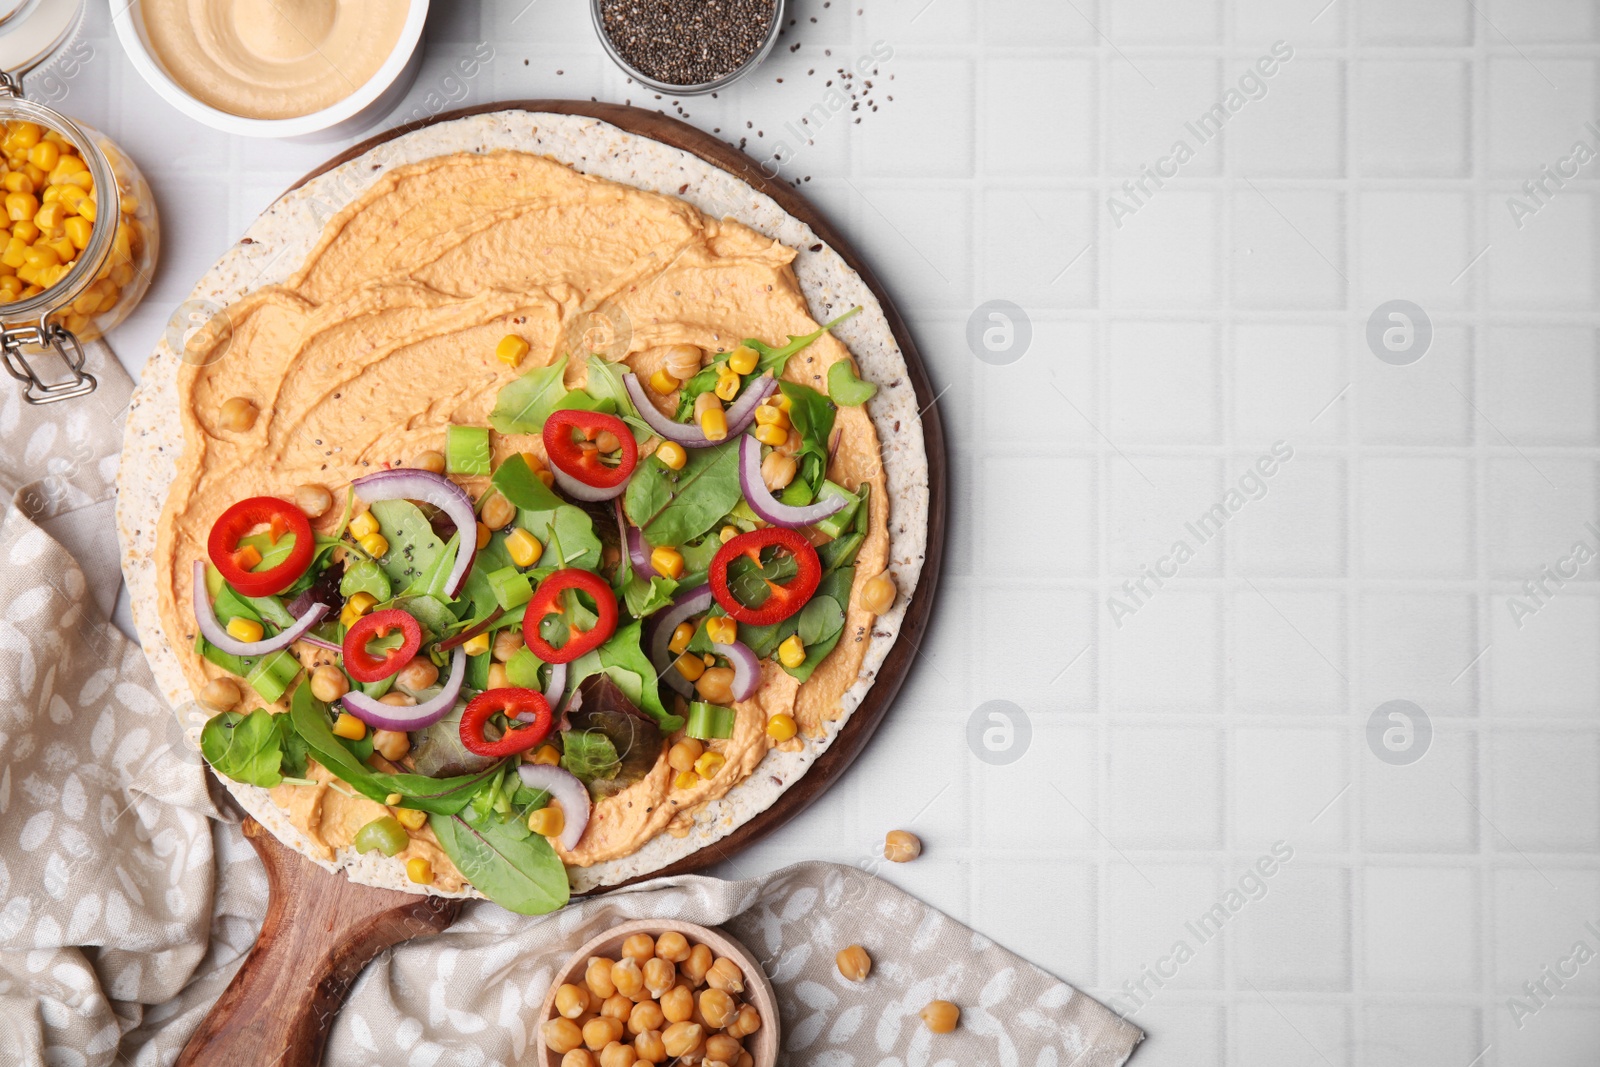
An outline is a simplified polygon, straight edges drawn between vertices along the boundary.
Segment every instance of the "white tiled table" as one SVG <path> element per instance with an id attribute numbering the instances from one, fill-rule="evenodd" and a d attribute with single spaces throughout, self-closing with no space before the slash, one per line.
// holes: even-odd
<path id="1" fill-rule="evenodd" d="M 715 99 L 686 102 L 691 121 L 766 152 L 781 128 L 823 99 L 823 78 L 879 45 L 892 48 L 861 112 L 826 123 L 786 170 L 859 246 L 902 304 L 929 365 L 952 446 L 949 548 L 935 627 L 902 698 L 851 775 L 779 836 L 721 868 L 731 876 L 814 856 L 870 864 L 886 828 L 911 825 L 928 842 L 924 858 L 885 875 L 1125 1011 L 1152 1034 L 1137 1065 L 1592 1065 L 1600 1056 L 1600 959 L 1539 1004 L 1522 990 L 1584 942 L 1598 952 L 1600 917 L 1600 564 L 1589 563 L 1519 626 L 1509 598 L 1582 539 L 1597 550 L 1596 273 L 1596 161 L 1515 226 L 1507 198 L 1580 139 L 1597 148 L 1597 8 L 1587 0 L 950 0 L 799 0 L 796 25 L 760 75 Z M 164 212 L 164 255 L 150 298 L 112 340 L 135 372 L 190 284 L 281 189 L 339 148 L 228 141 L 163 106 L 127 65 L 100 9 L 89 26 L 94 56 L 58 104 L 113 133 L 146 169 Z M 610 68 L 578 0 L 437 3 L 423 72 L 401 115 L 496 99 L 561 96 L 656 103 Z M 1434 326 L 1430 350 L 1407 367 L 1380 362 L 1363 338 L 1371 311 L 1394 298 L 1421 304 Z M 973 308 L 996 297 L 1024 307 L 1034 338 L 1024 357 L 1003 367 L 977 359 L 964 338 Z M 1422 760 L 1397 766 L 1375 756 L 1366 727 L 1377 706 L 1399 698 L 1425 709 L 1433 735 Z M 995 699 L 1023 708 L 1032 728 L 1026 755 L 1004 767 L 981 762 L 967 744 L 969 717 Z M 1205 145 L 1185 130 L 1280 39 L 1294 53 Z M 1205 543 L 1187 530 L 1278 441 L 1294 453 Z M 1179 175 L 1118 220 L 1107 201 L 1184 136 L 1196 150 Z M 1131 614 L 1109 601 L 1182 538 L 1195 553 Z M 1227 893 L 1280 840 L 1294 854 L 1231 912 Z M 493 58 L 464 86 L 448 70 L 486 45 Z M 1196 924 L 1222 902 L 1220 935 Z"/>

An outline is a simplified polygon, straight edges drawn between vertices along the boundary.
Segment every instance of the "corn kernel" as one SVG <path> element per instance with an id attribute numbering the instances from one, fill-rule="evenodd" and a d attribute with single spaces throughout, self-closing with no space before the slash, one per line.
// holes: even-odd
<path id="1" fill-rule="evenodd" d="M 33 193 L 35 189 L 34 183 L 25 172 L 9 171 L 0 180 L 0 184 L 7 192 Z"/>
<path id="2" fill-rule="evenodd" d="M 739 534 L 739 529 L 732 525 L 726 525 L 718 532 L 719 543 L 726 544 Z"/>
<path id="3" fill-rule="evenodd" d="M 489 653 L 491 642 L 490 635 L 486 632 L 472 637 L 461 646 L 466 655 L 475 657 Z"/>
<path id="4" fill-rule="evenodd" d="M 514 564 L 519 567 L 530 567 L 535 565 L 542 556 L 543 546 L 534 536 L 525 529 L 519 527 L 507 535 L 505 542 L 506 549 Z"/>
<path id="5" fill-rule="evenodd" d="M 788 395 L 781 392 L 777 392 L 771 397 L 768 402 L 777 408 L 787 416 L 792 411 L 792 401 Z"/>
<path id="6" fill-rule="evenodd" d="M 64 229 L 63 236 L 50 240 L 47 245 L 55 251 L 63 264 L 71 263 L 76 257 L 78 249 L 65 235 Z"/>
<path id="7" fill-rule="evenodd" d="M 83 198 L 77 202 L 77 213 L 83 218 L 91 222 L 97 221 L 97 206 L 93 196 Z M 123 258 L 131 259 L 131 237 L 128 242 L 130 250 Z M 119 235 L 125 231 L 119 227 L 117 231 Z M 131 226 L 135 224 L 130 220 L 127 225 Z M 113 251 L 117 250 L 116 243 Z"/>
<path id="8" fill-rule="evenodd" d="M 676 789 L 688 789 L 693 787 L 700 781 L 699 776 L 691 770 L 677 773 L 674 777 L 673 784 Z"/>
<path id="9" fill-rule="evenodd" d="M 521 337 L 508 334 L 496 345 L 495 355 L 498 360 L 515 369 L 530 350 L 530 344 Z"/>
<path id="10" fill-rule="evenodd" d="M 365 552 L 375 558 L 380 558 L 388 554 L 389 546 L 386 538 L 380 533 L 372 533 L 360 538 L 358 543 Z"/>
<path id="11" fill-rule="evenodd" d="M 398 793 L 391 793 L 386 796 L 385 804 L 392 807 L 400 804 L 404 798 L 402 794 Z"/>
<path id="12" fill-rule="evenodd" d="M 333 733 L 337 736 L 352 740 L 362 740 L 366 735 L 366 723 L 347 712 L 341 712 L 333 727 Z"/>
<path id="13" fill-rule="evenodd" d="M 28 150 L 28 161 L 39 168 L 49 171 L 55 167 L 60 159 L 62 154 L 59 146 L 54 141 L 42 141 Z"/>
<path id="14" fill-rule="evenodd" d="M 668 373 L 663 368 L 653 373 L 649 379 L 650 386 L 657 394 L 665 396 L 679 388 L 680 381 Z"/>
<path id="15" fill-rule="evenodd" d="M 260 622 L 240 617 L 236 617 L 227 623 L 226 632 L 236 640 L 247 642 L 254 642 L 262 640 L 264 633 L 264 628 Z"/>
<path id="16" fill-rule="evenodd" d="M 691 653 L 684 652 L 675 662 L 675 669 L 686 679 L 691 682 L 698 680 L 707 668 L 703 660 Z"/>
<path id="17" fill-rule="evenodd" d="M 778 650 L 779 661 L 784 666 L 792 669 L 797 668 L 805 662 L 806 656 L 806 650 L 797 633 L 793 634 L 781 643 Z"/>
<path id="18" fill-rule="evenodd" d="M 14 222 L 32 219 L 39 209 L 39 199 L 30 193 L 10 192 L 5 196 L 5 205 L 8 218 Z"/>
<path id="19" fill-rule="evenodd" d="M 415 809 L 401 808 L 395 811 L 395 817 L 407 830 L 417 830 L 427 823 L 427 812 Z"/>
<path id="20" fill-rule="evenodd" d="M 724 401 L 731 401 L 738 393 L 742 381 L 739 376 L 729 371 L 724 367 L 718 374 L 717 380 L 714 390 L 716 396 Z"/>
<path id="21" fill-rule="evenodd" d="M 406 864 L 407 877 L 414 883 L 421 884 L 431 884 L 434 879 L 434 872 L 430 861 L 424 857 L 415 857 L 408 860 Z"/>
<path id="22" fill-rule="evenodd" d="M 658 446 L 655 455 L 667 468 L 674 470 L 681 470 L 686 465 L 687 455 L 685 448 L 676 442 L 667 441 Z"/>
<path id="23" fill-rule="evenodd" d="M 763 444 L 775 447 L 782 445 L 787 439 L 788 431 L 784 426 L 770 425 L 758 425 L 754 433 L 755 438 Z"/>
<path id="24" fill-rule="evenodd" d="M 486 524 L 479 522 L 476 525 L 476 547 L 481 550 L 488 544 L 492 536 L 492 532 Z"/>
<path id="25" fill-rule="evenodd" d="M 68 218 L 64 224 L 66 238 L 74 249 L 81 250 L 87 247 L 92 229 L 92 224 L 81 218 Z"/>
<path id="26" fill-rule="evenodd" d="M 766 729 L 767 735 L 773 740 L 780 743 L 787 741 L 795 737 L 797 733 L 797 723 L 793 716 L 786 713 L 778 713 L 769 718 Z"/>
<path id="27" fill-rule="evenodd" d="M 37 243 L 27 249 L 24 255 L 25 264 L 37 271 L 42 269 L 59 265 L 60 258 L 57 252 L 46 243 Z"/>
<path id="28" fill-rule="evenodd" d="M 541 746 L 532 753 L 528 761 L 537 765 L 545 765 L 552 766 L 559 765 L 562 753 L 555 746 L 547 744 Z"/>
<path id="29" fill-rule="evenodd" d="M 683 575 L 685 563 L 682 554 L 674 548 L 666 546 L 660 546 L 653 550 L 650 557 L 651 564 L 658 573 L 675 580 Z"/>
<path id="30" fill-rule="evenodd" d="M 564 814 L 557 804 L 550 804 L 531 813 L 528 820 L 529 830 L 541 836 L 548 837 L 558 836 L 563 831 L 565 823 Z"/>
<path id="31" fill-rule="evenodd" d="M 707 634 L 711 641 L 718 644 L 732 644 L 737 638 L 737 622 L 729 616 L 715 616 L 707 619 L 705 623 Z"/>
<path id="32" fill-rule="evenodd" d="M 12 236 L 19 238 L 27 244 L 31 244 L 40 238 L 41 233 L 38 227 L 30 220 L 25 220 L 14 224 L 11 229 Z"/>
<path id="33" fill-rule="evenodd" d="M 749 374 L 756 368 L 758 361 L 758 353 L 747 345 L 740 345 L 731 352 L 727 361 L 729 368 L 740 375 Z"/>
<path id="34" fill-rule="evenodd" d="M 22 121 L 15 125 L 6 141 L 8 151 L 17 148 L 25 150 L 30 149 L 39 143 L 43 136 L 44 132 L 40 126 L 30 121 Z"/>
<path id="35" fill-rule="evenodd" d="M 669 643 L 669 651 L 676 655 L 684 652 L 692 639 L 695 629 L 692 623 L 685 622 L 679 624 L 675 629 Z"/>
<path id="36" fill-rule="evenodd" d="M 720 752 L 707 751 L 695 761 L 695 771 L 701 777 L 708 780 L 714 778 L 726 763 L 726 759 Z"/>
<path id="37" fill-rule="evenodd" d="M 785 412 L 780 408 L 771 403 L 763 403 L 755 409 L 754 416 L 755 422 L 761 426 L 775 425 L 787 428 L 789 424 L 789 420 Z"/>
<path id="38" fill-rule="evenodd" d="M 370 510 L 364 510 L 352 518 L 348 528 L 352 536 L 358 539 L 372 533 L 378 532 L 379 528 L 378 520 L 373 515 Z"/>
<path id="39" fill-rule="evenodd" d="M 701 413 L 698 420 L 700 428 L 705 437 L 713 441 L 721 441 L 727 437 L 727 424 L 725 412 L 720 404 L 714 407 L 708 405 Z"/>
<path id="40" fill-rule="evenodd" d="M 42 205 L 33 216 L 33 221 L 41 230 L 49 231 L 62 224 L 66 217 L 65 209 L 58 199 Z"/>
<path id="41" fill-rule="evenodd" d="M 348 629 L 374 606 L 377 602 L 373 594 L 366 592 L 357 592 L 347 599 L 341 613 L 341 623 Z"/>

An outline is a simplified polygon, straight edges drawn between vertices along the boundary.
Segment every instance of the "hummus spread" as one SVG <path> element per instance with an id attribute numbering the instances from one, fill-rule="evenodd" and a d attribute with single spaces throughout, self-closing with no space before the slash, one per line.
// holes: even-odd
<path id="1" fill-rule="evenodd" d="M 141 6 L 147 38 L 155 55 L 169 76 L 193 97 L 218 109 L 246 118 L 278 119 L 302 116 L 327 108 L 355 92 L 373 76 L 394 51 L 408 15 L 410 0 L 144 0 Z"/>
<path id="2" fill-rule="evenodd" d="M 352 479 L 444 445 L 449 424 L 486 425 L 498 390 L 514 377 L 567 355 L 597 320 L 611 325 L 608 353 L 646 378 L 663 363 L 663 346 L 688 343 L 716 352 L 754 336 L 776 343 L 817 330 L 790 266 L 795 252 L 739 223 L 711 219 L 681 200 L 578 174 L 551 159 L 514 152 L 444 156 L 390 171 L 332 220 L 305 263 L 282 285 L 261 289 L 229 307 L 190 342 L 178 381 L 184 445 L 158 531 L 156 554 L 161 622 L 195 692 L 224 673 L 195 654 L 189 568 L 205 554 L 208 529 L 225 508 L 245 495 L 291 496 L 299 483 L 324 484 L 339 498 Z M 596 804 L 588 829 L 563 862 L 583 867 L 633 853 L 662 831 L 683 832 L 698 809 L 754 773 L 769 747 L 766 718 L 781 710 L 794 714 L 805 737 L 819 737 L 859 674 L 873 618 L 852 595 L 840 644 L 803 685 L 768 661 L 756 696 L 738 705 L 734 735 L 709 745 L 727 759 L 719 774 L 688 789 L 673 789 L 665 752 L 647 777 Z M 886 566 L 888 501 L 875 430 L 863 408 L 840 407 L 830 478 L 849 489 L 871 484 L 869 533 L 856 563 L 856 589 Z M 314 843 L 337 850 L 384 807 L 337 791 L 334 785 L 276 787 L 272 796 Z M 825 391 L 826 369 L 849 352 L 826 335 L 791 360 L 785 376 Z M 252 399 L 261 416 L 243 433 L 222 428 L 220 408 L 232 396 Z M 539 435 L 495 434 L 496 462 L 515 452 L 544 453 Z M 510 332 L 527 339 L 532 349 L 515 370 L 495 359 L 495 344 Z M 458 875 L 427 837 L 418 834 L 412 847 L 427 847 L 441 886 Z M 568 363 L 568 386 L 585 384 L 584 350 Z M 484 479 L 463 481 L 476 497 Z M 330 513 L 318 525 L 330 529 L 339 519 Z"/>

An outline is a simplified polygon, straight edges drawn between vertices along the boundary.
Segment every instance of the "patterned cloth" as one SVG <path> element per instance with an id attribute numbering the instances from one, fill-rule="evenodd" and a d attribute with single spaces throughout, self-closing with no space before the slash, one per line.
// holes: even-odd
<path id="1" fill-rule="evenodd" d="M 166 708 L 138 647 L 107 622 L 119 581 L 111 506 L 122 419 L 132 383 L 103 346 L 95 345 L 88 366 L 101 384 L 92 396 L 47 407 L 26 407 L 17 388 L 0 393 L 0 491 L 11 503 L 0 523 L 0 1050 L 7 1063 L 91 1066 L 169 1064 L 234 974 L 258 932 L 266 904 L 266 876 L 254 852 L 210 797 L 202 761 L 184 740 L 183 725 L 198 708 Z M 844 1067 L 979 1064 L 1110 1067 L 1123 1064 L 1143 1034 L 1108 1009 L 887 883 L 853 868 L 809 862 L 754 880 L 731 882 L 695 876 L 660 880 L 575 905 L 544 919 L 527 919 L 486 903 L 470 902 L 451 931 L 380 955 L 358 981 L 331 1035 L 325 1062 L 335 1065 L 483 1065 L 533 1063 L 538 1012 L 553 973 L 576 943 L 625 918 L 671 916 L 724 927 L 761 958 L 778 991 L 787 1063 Z M 833 955 L 852 942 L 866 946 L 876 963 L 867 982 L 852 984 L 838 974 Z M 916 1016 L 934 998 L 951 1000 L 963 1009 L 958 1032 L 933 1036 Z"/>

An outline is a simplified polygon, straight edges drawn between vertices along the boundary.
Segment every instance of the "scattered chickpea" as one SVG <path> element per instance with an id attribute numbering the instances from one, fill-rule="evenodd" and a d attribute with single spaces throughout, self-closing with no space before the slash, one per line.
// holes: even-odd
<path id="1" fill-rule="evenodd" d="M 349 682 L 341 669 L 329 663 L 316 668 L 311 674 L 310 681 L 312 695 L 318 700 L 327 703 L 332 703 L 343 697 L 349 690 Z"/>
<path id="2" fill-rule="evenodd" d="M 416 699 L 406 694 L 392 691 L 379 698 L 379 702 L 390 706 L 405 707 L 416 706 Z"/>
<path id="3" fill-rule="evenodd" d="M 413 460 L 411 467 L 437 474 L 443 474 L 446 469 L 446 460 L 443 454 L 436 450 L 427 450 L 418 454 Z"/>
<path id="4" fill-rule="evenodd" d="M 542 1033 L 546 1045 L 553 1051 L 559 1054 L 564 1054 L 578 1048 L 583 1042 L 583 1034 L 581 1029 L 574 1021 L 561 1017 L 550 1020 L 543 1024 Z"/>
<path id="5" fill-rule="evenodd" d="M 253 402 L 243 397 L 233 397 L 223 403 L 220 410 L 219 426 L 224 430 L 239 433 L 246 432 L 253 428 L 258 416 L 258 410 Z"/>
<path id="6" fill-rule="evenodd" d="M 761 471 L 763 482 L 769 491 L 776 492 L 788 486 L 796 475 L 799 466 L 793 456 L 781 451 L 774 451 L 764 458 L 761 465 Z"/>
<path id="7" fill-rule="evenodd" d="M 920 856 L 922 844 L 919 838 L 908 831 L 900 830 L 891 830 L 886 835 L 883 856 L 893 862 L 901 863 L 908 862 Z"/>
<path id="8" fill-rule="evenodd" d="M 611 980 L 619 995 L 630 997 L 643 988 L 643 974 L 637 962 L 633 957 L 625 956 L 611 968 Z"/>
<path id="9" fill-rule="evenodd" d="M 839 952 L 836 957 L 836 963 L 841 974 L 850 981 L 860 982 L 866 979 L 872 967 L 872 958 L 861 945 L 851 945 Z"/>
<path id="10" fill-rule="evenodd" d="M 641 965 L 653 957 L 655 952 L 655 940 L 647 933 L 637 933 L 628 937 L 624 942 L 621 949 L 621 954 Z"/>
<path id="11" fill-rule="evenodd" d="M 241 699 L 241 691 L 236 682 L 226 678 L 217 678 L 207 683 L 200 693 L 200 702 L 213 711 L 224 711 L 233 708 Z M 315 686 L 313 690 L 315 696 Z"/>
<path id="12" fill-rule="evenodd" d="M 715 989 L 737 994 L 745 991 L 744 974 L 736 962 L 723 956 L 715 960 L 711 969 L 706 973 L 706 984 Z"/>
<path id="13" fill-rule="evenodd" d="M 645 961 L 642 969 L 645 987 L 652 997 L 659 997 L 672 988 L 676 980 L 676 968 L 672 962 L 658 957 L 654 957 Z"/>
<path id="14" fill-rule="evenodd" d="M 600 1015 L 624 1021 L 630 1017 L 633 1005 L 633 1001 L 627 996 L 619 992 L 606 998 L 601 1007 Z"/>
<path id="15" fill-rule="evenodd" d="M 693 770 L 695 762 L 704 752 L 704 746 L 698 739 L 686 738 L 672 745 L 668 755 L 669 765 L 675 770 L 681 772 L 688 772 Z M 682 963 L 683 959 L 673 961 Z"/>
<path id="16" fill-rule="evenodd" d="M 959 1023 L 960 1009 L 953 1003 L 943 1000 L 933 1000 L 921 1011 L 920 1016 L 926 1026 L 931 1032 L 942 1034 L 955 1030 Z"/>
<path id="17" fill-rule="evenodd" d="M 582 1030 L 583 1043 L 592 1051 L 599 1051 L 611 1042 L 618 1041 L 624 1032 L 624 1025 L 621 1020 L 607 1016 L 597 1016 L 584 1023 Z"/>
<path id="18" fill-rule="evenodd" d="M 731 667 L 710 667 L 705 670 L 695 684 L 697 691 L 702 699 L 711 703 L 721 705 L 730 705 L 733 701 L 733 685 L 735 673 Z"/>
<path id="19" fill-rule="evenodd" d="M 601 1050 L 599 1061 L 600 1067 L 632 1067 L 637 1061 L 637 1054 L 632 1046 L 617 1042 L 613 1042 Z"/>
<path id="20" fill-rule="evenodd" d="M 373 733 L 373 749 L 392 762 L 397 762 L 410 751 L 409 735 L 405 732 L 380 729 Z"/>
<path id="21" fill-rule="evenodd" d="M 508 662 L 523 646 L 523 642 L 520 628 L 509 628 L 496 632 L 492 648 L 492 654 L 494 659 L 501 662 Z"/>
<path id="22" fill-rule="evenodd" d="M 738 1040 L 725 1034 L 714 1034 L 706 1039 L 705 1052 L 708 1061 L 716 1061 L 731 1062 L 737 1058 L 742 1049 Z"/>
<path id="23" fill-rule="evenodd" d="M 308 518 L 317 519 L 326 514 L 332 506 L 333 501 L 332 494 L 323 486 L 312 484 L 303 484 L 296 487 L 294 493 L 294 503 Z"/>
<path id="24" fill-rule="evenodd" d="M 892 609 L 896 596 L 896 589 L 893 578 L 885 571 L 864 582 L 856 602 L 862 609 L 876 615 L 881 615 Z"/>
<path id="25" fill-rule="evenodd" d="M 603 1000 L 616 994 L 616 990 L 610 974 L 613 962 L 603 957 L 593 957 L 589 960 L 585 975 L 585 982 L 591 993 Z"/>
<path id="26" fill-rule="evenodd" d="M 703 1041 L 704 1030 L 701 1025 L 693 1022 L 681 1022 L 673 1024 L 662 1032 L 662 1041 L 668 1056 L 680 1057 L 699 1050 Z"/>
<path id="27" fill-rule="evenodd" d="M 497 491 L 488 494 L 483 501 L 479 516 L 482 522 L 492 530 L 499 530 L 508 525 L 515 517 L 516 509 L 506 497 Z"/>
<path id="28" fill-rule="evenodd" d="M 589 990 L 585 987 L 571 984 L 564 984 L 558 988 L 555 998 L 555 1006 L 558 1013 L 565 1018 L 576 1019 L 585 1014 L 591 1007 L 591 998 Z"/>
<path id="29" fill-rule="evenodd" d="M 414 658 L 399 671 L 396 677 L 396 682 L 406 689 L 414 691 L 426 690 L 438 682 L 439 670 L 427 657 L 419 656 Z"/>
<path id="30" fill-rule="evenodd" d="M 740 1007 L 737 1017 L 723 1030 L 727 1035 L 736 1039 L 742 1039 L 758 1031 L 762 1024 L 759 1012 L 753 1005 L 745 1004 Z"/>
<path id="31" fill-rule="evenodd" d="M 509 678 L 505 663 L 491 663 L 487 677 L 487 689 L 493 689 L 509 687 Z"/>
<path id="32" fill-rule="evenodd" d="M 666 931 L 657 938 L 655 951 L 658 957 L 675 964 L 687 959 L 690 952 L 690 947 L 686 938 L 682 933 L 675 931 Z"/>
<path id="33" fill-rule="evenodd" d="M 670 345 L 664 353 L 663 366 L 667 373 L 682 381 L 692 378 L 700 369 L 704 351 L 697 346 L 685 344 Z"/>
<path id="34" fill-rule="evenodd" d="M 595 437 L 595 445 L 598 452 L 605 454 L 617 451 L 621 446 L 620 442 L 616 435 L 610 431 L 602 431 Z"/>

